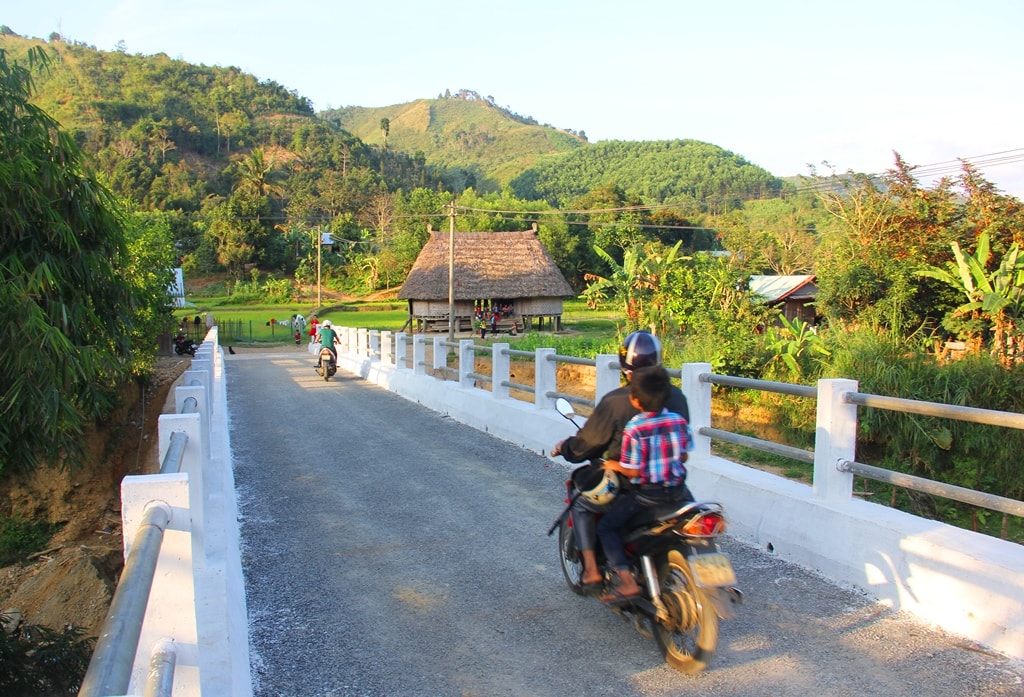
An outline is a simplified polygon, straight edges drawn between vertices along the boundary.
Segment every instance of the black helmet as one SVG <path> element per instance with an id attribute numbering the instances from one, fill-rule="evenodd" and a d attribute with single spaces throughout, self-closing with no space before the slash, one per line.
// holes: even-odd
<path id="1" fill-rule="evenodd" d="M 629 373 L 638 368 L 662 365 L 662 347 L 660 341 L 652 334 L 643 330 L 638 330 L 628 335 L 619 350 L 619 359 L 620 367 L 623 372 Z"/>

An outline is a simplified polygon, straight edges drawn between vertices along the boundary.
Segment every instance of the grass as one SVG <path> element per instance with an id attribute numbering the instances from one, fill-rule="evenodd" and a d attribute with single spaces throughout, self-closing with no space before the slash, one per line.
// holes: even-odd
<path id="1" fill-rule="evenodd" d="M 23 560 L 30 555 L 45 549 L 49 539 L 61 526 L 43 521 L 30 522 L 16 518 L 2 518 L 0 522 L 0 567 L 10 565 Z"/>
<path id="2" fill-rule="evenodd" d="M 211 312 L 221 329 L 221 340 L 259 344 L 288 344 L 294 342 L 294 329 L 286 324 L 297 313 L 303 315 L 307 322 L 302 340 L 308 341 L 308 322 L 311 317 L 310 307 L 295 303 L 275 305 L 270 304 L 242 306 L 218 305 L 210 303 L 201 305 L 186 315 L 179 315 L 179 320 L 183 318 L 189 326 L 197 314 L 202 318 L 203 312 Z M 395 304 L 367 303 L 346 303 L 326 307 L 318 314 L 321 320 L 328 319 L 340 326 L 399 331 L 407 319 L 407 312 L 403 306 Z"/>

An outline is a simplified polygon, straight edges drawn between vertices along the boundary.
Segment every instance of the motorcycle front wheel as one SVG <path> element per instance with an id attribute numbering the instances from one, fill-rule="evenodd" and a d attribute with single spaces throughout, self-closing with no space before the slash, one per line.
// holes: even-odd
<path id="1" fill-rule="evenodd" d="M 558 544 L 561 569 L 567 584 L 573 592 L 580 595 L 584 594 L 581 582 L 583 571 L 583 563 L 576 545 L 574 529 L 569 522 L 570 516 L 566 515 L 559 524 Z"/>
<path id="2" fill-rule="evenodd" d="M 718 617 L 714 607 L 704 590 L 697 586 L 689 564 L 680 552 L 672 550 L 658 567 L 663 600 L 669 612 L 668 621 L 653 620 L 655 638 L 669 666 L 683 673 L 694 674 L 704 670 L 710 662 L 717 647 L 718 635 Z"/>

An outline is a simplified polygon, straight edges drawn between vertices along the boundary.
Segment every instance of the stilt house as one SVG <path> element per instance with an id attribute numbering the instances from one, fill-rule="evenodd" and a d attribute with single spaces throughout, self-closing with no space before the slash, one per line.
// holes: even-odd
<path id="1" fill-rule="evenodd" d="M 576 295 L 537 236 L 535 224 L 532 230 L 508 232 L 454 232 L 454 257 L 453 290 L 457 331 L 473 331 L 482 319 L 490 329 L 515 333 L 532 327 L 534 319 L 542 329 L 546 318 L 553 329 L 559 330 L 564 298 Z M 449 310 L 449 233 L 430 229 L 430 239 L 420 253 L 397 297 L 408 301 L 409 320 L 406 326 L 421 331 L 447 331 Z M 493 327 L 489 324 L 489 312 L 499 312 L 499 319 Z"/>

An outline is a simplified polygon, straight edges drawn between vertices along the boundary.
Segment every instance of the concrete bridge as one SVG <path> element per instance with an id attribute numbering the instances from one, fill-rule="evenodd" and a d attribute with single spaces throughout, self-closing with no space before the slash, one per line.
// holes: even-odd
<path id="1" fill-rule="evenodd" d="M 700 434 L 689 472 L 692 489 L 711 492 L 728 507 L 733 554 L 760 569 L 776 564 L 797 565 L 780 575 L 828 578 L 873 600 L 864 613 L 914 619 L 899 629 L 907 638 L 927 636 L 934 629 L 945 630 L 960 649 L 955 660 L 941 654 L 946 670 L 914 679 L 936 681 L 919 694 L 1022 694 L 1024 647 L 1024 547 L 866 503 L 851 495 L 851 475 L 836 468 L 836 461 L 854 460 L 855 409 L 842 395 L 857 391 L 852 381 L 825 381 L 817 387 L 818 421 L 814 486 L 799 484 L 711 456 L 710 436 Z M 246 583 L 253 595 L 252 569 L 243 570 L 236 495 L 229 465 L 239 452 L 238 439 L 255 435 L 233 432 L 228 421 L 224 357 L 214 334 L 205 341 L 212 379 L 208 426 L 199 428 L 198 436 L 220 451 L 206 460 L 219 474 L 205 474 L 208 520 L 190 523 L 196 573 L 170 559 L 161 594 L 153 596 L 136 657 L 132 694 L 140 694 L 152 644 L 181 636 L 181 654 L 174 678 L 174 694 L 253 695 L 254 686 L 249 670 L 250 642 L 261 621 L 245 616 Z M 535 398 L 530 403 L 511 398 L 510 358 L 522 358 L 501 343 L 493 347 L 493 374 L 474 375 L 472 339 L 451 347 L 436 339 L 429 363 L 424 335 L 414 335 L 410 360 L 406 335 L 342 329 L 340 381 L 324 384 L 311 372 L 312 358 L 303 351 L 265 357 L 268 371 L 281 372 L 320 396 L 337 395 L 347 381 L 381 388 L 432 410 L 448 420 L 474 427 L 548 465 L 548 477 L 563 478 L 565 467 L 546 458 L 548 447 L 573 429 L 551 408 L 558 391 L 554 350 L 531 352 L 536 368 Z M 711 428 L 711 367 L 689 363 L 680 369 L 695 432 Z M 299 409 L 309 433 L 335 428 L 331 419 L 317 424 L 318 410 L 294 403 L 289 393 L 268 391 L 264 394 L 270 414 Z M 294 672 L 294 690 L 263 691 L 257 678 L 256 694 L 332 695 L 351 694 L 399 694 L 365 688 L 317 689 L 301 682 L 319 673 Z M 798 683 L 793 693 L 782 690 L 782 678 L 771 694 L 915 694 L 872 683 L 881 692 L 817 689 L 829 682 Z M 618 382 L 614 356 L 597 356 L 595 400 Z M 704 694 L 765 695 L 755 680 L 748 688 L 713 664 L 711 673 L 733 679 Z M 297 433 L 275 433 L 279 441 L 291 438 L 297 464 L 318 456 Z M 626 694 L 678 694 L 686 682 L 646 688 Z M 504 689 L 463 694 L 550 694 L 535 687 L 520 693 Z M 165 620 L 196 617 L 184 634 Z M 139 515 L 126 505 L 125 539 Z M 427 375 L 430 367 L 452 373 L 453 381 Z M 851 669 L 849 656 L 827 670 L 840 672 Z M 273 418 L 261 422 L 260 432 L 281 427 Z M 347 444 L 339 442 L 332 457 L 344 458 Z M 386 425 L 384 432 L 360 434 L 386 443 Z M 243 527 L 259 523 L 247 520 L 243 489 Z M 975 673 L 981 682 L 956 683 Z M 175 577 L 189 593 L 175 593 Z M 824 667 L 836 659 L 822 654 L 819 659 Z M 448 354 L 455 353 L 458 365 L 447 366 Z M 864 668 L 853 664 L 850 681 Z M 153 488 L 135 501 L 156 495 Z"/>

